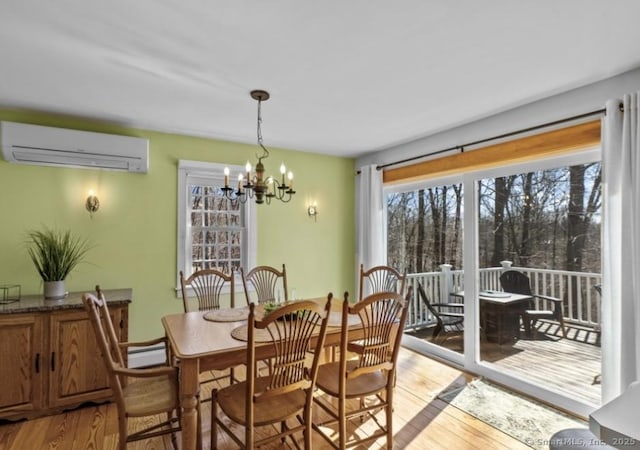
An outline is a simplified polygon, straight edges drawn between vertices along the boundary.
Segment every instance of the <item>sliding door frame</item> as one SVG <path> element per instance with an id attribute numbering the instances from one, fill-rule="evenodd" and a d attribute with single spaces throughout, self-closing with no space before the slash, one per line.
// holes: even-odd
<path id="1" fill-rule="evenodd" d="M 598 405 L 591 405 L 574 399 L 560 392 L 552 390 L 522 379 L 517 374 L 496 368 L 492 363 L 480 361 L 480 345 L 478 295 L 479 291 L 478 280 L 479 267 L 478 250 L 478 184 L 481 179 L 499 177 L 514 174 L 601 161 L 601 151 L 599 146 L 570 153 L 540 155 L 526 160 L 510 161 L 501 165 L 493 164 L 489 167 L 485 167 L 455 175 L 449 174 L 422 180 L 384 186 L 385 199 L 389 193 L 404 192 L 455 183 L 463 183 L 463 246 L 464 292 L 471 295 L 465 295 L 464 355 L 430 343 L 420 342 L 416 339 L 405 335 L 404 344 L 414 349 L 447 361 L 470 372 L 486 377 L 498 383 L 586 418 Z"/>

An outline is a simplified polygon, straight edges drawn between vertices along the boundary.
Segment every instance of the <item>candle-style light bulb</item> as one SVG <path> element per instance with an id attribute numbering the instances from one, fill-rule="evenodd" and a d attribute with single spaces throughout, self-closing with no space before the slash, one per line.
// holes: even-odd
<path id="1" fill-rule="evenodd" d="M 293 190 L 293 175 L 292 171 L 290 171 L 288 172 L 289 188 L 291 190 Z"/>
<path id="2" fill-rule="evenodd" d="M 239 193 L 242 192 L 242 187 L 243 175 L 240 173 L 238 176 L 238 184 L 237 189 Z"/>
<path id="3" fill-rule="evenodd" d="M 280 167 L 280 172 L 282 176 L 282 184 L 284 187 L 285 183 L 285 180 L 286 168 L 283 162 Z"/>
<path id="4" fill-rule="evenodd" d="M 230 168 L 226 167 L 224 169 L 224 182 L 225 188 L 228 188 L 229 184 L 229 169 Z"/>
<path id="5" fill-rule="evenodd" d="M 246 174 L 247 184 L 250 184 L 251 182 L 251 169 L 252 169 L 251 165 L 249 161 L 246 162 L 245 168 Z"/>

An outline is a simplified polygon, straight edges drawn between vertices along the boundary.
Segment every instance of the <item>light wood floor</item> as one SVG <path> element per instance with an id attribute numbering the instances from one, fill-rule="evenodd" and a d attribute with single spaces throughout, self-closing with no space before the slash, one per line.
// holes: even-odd
<path id="1" fill-rule="evenodd" d="M 502 449 L 507 450 L 530 449 L 525 445 L 481 421 L 436 398 L 437 394 L 447 387 L 461 385 L 472 379 L 471 375 L 406 349 L 400 351 L 398 380 L 395 392 L 394 425 L 394 449 Z M 112 449 L 117 448 L 117 414 L 115 404 L 106 404 L 97 406 L 89 406 L 54 416 L 15 423 L 0 423 L 0 450 L 20 450 L 53 449 L 61 450 Z M 171 449 L 170 438 L 156 438 L 152 440 L 130 444 L 128 448 L 132 450 Z M 210 408 L 206 403 L 203 407 L 203 431 L 204 449 L 210 449 Z M 364 433 L 374 425 L 370 420 L 351 428 L 349 432 Z M 322 449 L 328 447 L 319 436 L 314 435 L 314 448 Z M 219 440 L 217 449 L 231 449 L 235 447 L 227 440 Z M 377 442 L 372 448 L 383 448 L 383 442 Z M 291 448 L 286 445 L 279 445 L 274 448 Z M 131 426 L 135 428 L 135 420 Z"/>

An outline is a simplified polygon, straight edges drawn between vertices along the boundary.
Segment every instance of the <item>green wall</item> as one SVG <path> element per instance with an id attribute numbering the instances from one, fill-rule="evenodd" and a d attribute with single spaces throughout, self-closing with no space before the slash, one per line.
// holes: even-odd
<path id="1" fill-rule="evenodd" d="M 130 313 L 130 338 L 135 341 L 162 335 L 161 316 L 182 311 L 182 303 L 176 291 L 177 165 L 180 159 L 217 162 L 243 165 L 248 159 L 255 165 L 256 146 L 141 130 L 88 120 L 21 110 L 0 110 L 0 120 L 28 123 L 149 138 L 150 172 L 143 174 L 11 164 L 0 158 L 0 282 L 21 284 L 23 295 L 42 293 L 42 283 L 26 252 L 25 231 L 45 225 L 70 230 L 91 240 L 95 247 L 88 253 L 87 262 L 77 267 L 66 281 L 69 291 L 90 291 L 98 283 L 103 289 L 131 287 L 134 293 Z M 281 149 L 271 149 L 271 156 L 265 162 L 267 173 L 277 174 L 281 161 L 294 171 L 296 195 L 291 202 L 258 206 L 258 264 L 286 265 L 289 288 L 295 288 L 299 297 L 314 297 L 355 289 L 354 160 Z M 83 205 L 90 189 L 94 189 L 100 200 L 100 210 L 91 218 Z M 307 216 L 306 207 L 311 200 L 318 204 L 317 222 Z"/>

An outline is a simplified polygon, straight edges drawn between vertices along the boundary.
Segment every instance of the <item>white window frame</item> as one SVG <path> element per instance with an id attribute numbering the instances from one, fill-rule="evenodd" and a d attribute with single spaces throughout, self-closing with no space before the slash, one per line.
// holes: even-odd
<path id="1" fill-rule="evenodd" d="M 180 292 L 181 288 L 179 274 L 181 270 L 188 276 L 191 272 L 191 244 L 189 239 L 190 233 L 188 229 L 189 201 L 189 195 L 188 184 L 190 179 L 197 178 L 204 178 L 221 186 L 224 182 L 223 168 L 228 167 L 231 173 L 240 173 L 244 170 L 244 166 L 208 162 L 185 160 L 179 160 L 178 167 L 177 241 L 176 293 L 181 296 Z M 242 250 L 244 262 L 242 266 L 245 271 L 256 265 L 257 257 L 257 231 L 256 208 L 255 203 L 249 200 L 243 205 L 246 230 L 246 238 L 242 245 Z M 243 290 L 242 281 L 239 273 L 234 273 L 234 281 L 236 293 Z"/>

